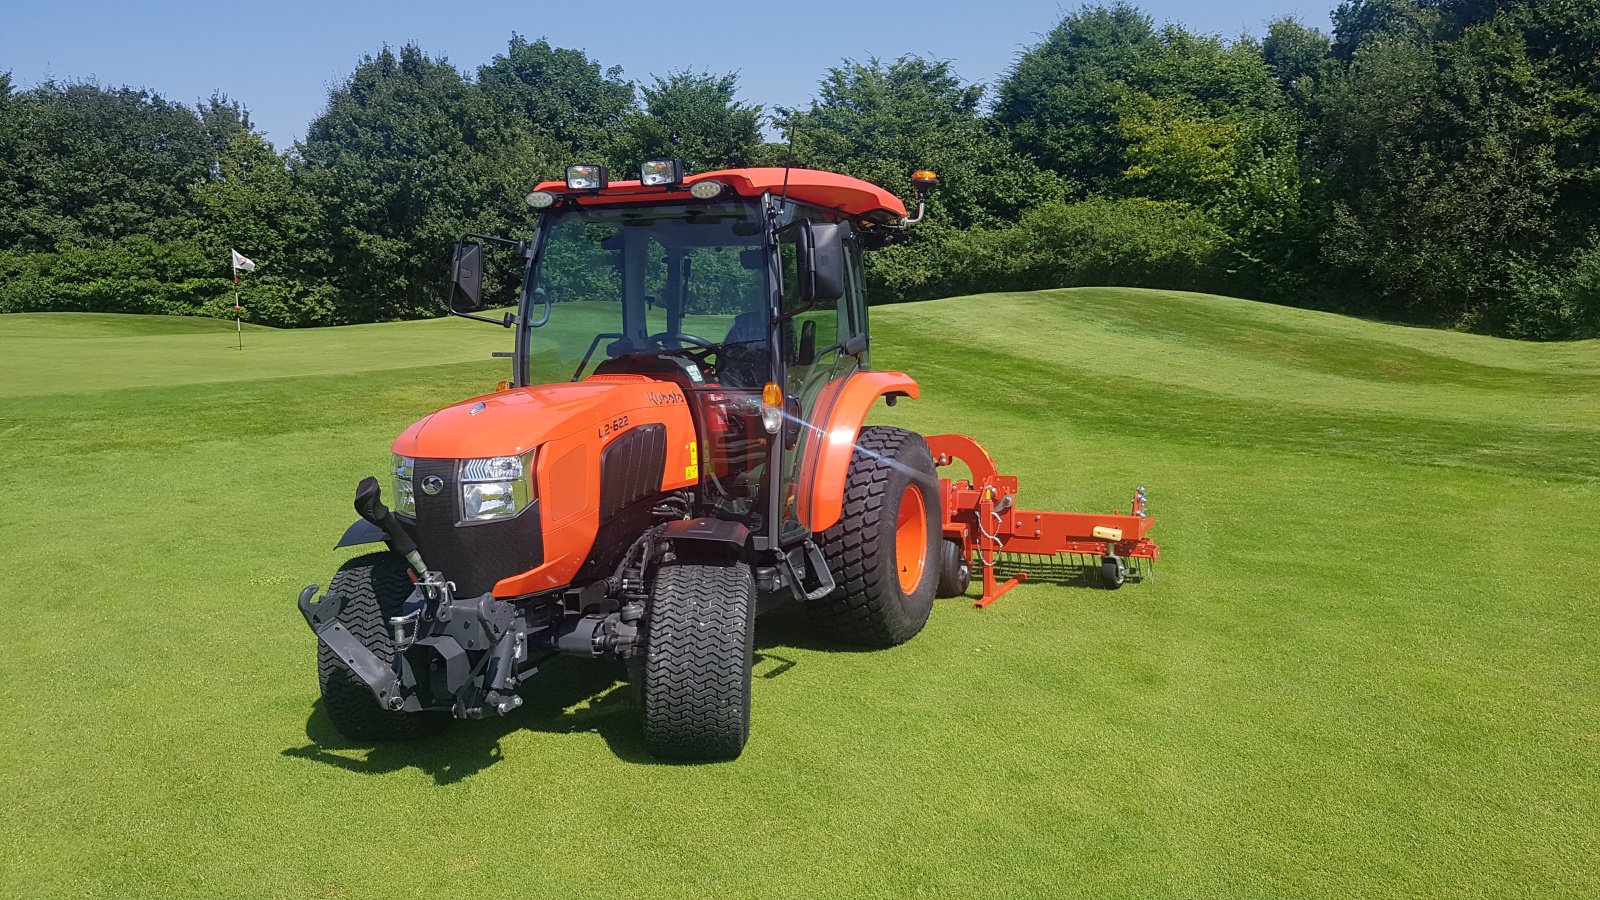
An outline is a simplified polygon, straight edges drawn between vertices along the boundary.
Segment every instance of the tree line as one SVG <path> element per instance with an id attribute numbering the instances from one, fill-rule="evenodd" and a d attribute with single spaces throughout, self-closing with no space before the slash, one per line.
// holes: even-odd
<path id="1" fill-rule="evenodd" d="M 942 176 L 926 222 L 869 259 L 870 289 L 876 303 L 993 290 L 1107 284 L 1201 290 L 1523 338 L 1559 339 L 1600 335 L 1600 0 L 1346 0 L 1333 11 L 1331 35 L 1284 17 L 1260 37 L 1223 38 L 1156 22 L 1126 2 L 1069 11 L 991 87 L 962 80 L 949 61 L 913 56 L 845 62 L 826 70 L 810 102 L 792 109 L 740 102 L 736 74 L 682 70 L 635 84 L 581 51 L 512 35 L 504 52 L 469 72 L 413 44 L 364 56 L 295 145 L 279 151 L 254 130 L 245 106 L 221 94 L 192 105 L 133 88 L 54 80 L 23 91 L 0 73 L 0 311 L 83 310 L 231 316 L 230 246 L 264 263 L 247 285 L 246 318 L 271 325 L 319 325 L 440 315 L 450 243 L 462 233 L 528 234 L 534 220 L 523 196 L 571 162 L 605 162 L 622 178 L 646 158 L 682 157 L 692 169 L 791 163 L 854 174 L 907 196 L 911 170 L 932 167 Z"/>

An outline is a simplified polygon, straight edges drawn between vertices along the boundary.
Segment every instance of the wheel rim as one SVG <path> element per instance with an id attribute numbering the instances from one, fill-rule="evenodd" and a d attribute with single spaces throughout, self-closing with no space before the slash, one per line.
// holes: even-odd
<path id="1" fill-rule="evenodd" d="M 896 564 L 899 583 L 904 593 L 909 594 L 916 590 L 922 580 L 926 566 L 928 528 L 925 503 L 920 488 L 915 484 L 909 484 L 900 499 L 896 533 Z"/>

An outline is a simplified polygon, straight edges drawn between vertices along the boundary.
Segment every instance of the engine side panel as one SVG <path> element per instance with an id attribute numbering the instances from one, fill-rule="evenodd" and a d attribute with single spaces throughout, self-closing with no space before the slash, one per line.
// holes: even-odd
<path id="1" fill-rule="evenodd" d="M 520 388 L 458 403 L 416 423 L 396 440 L 392 452 L 417 458 L 454 459 L 516 454 L 535 448 L 535 512 L 542 528 L 542 559 L 524 570 L 504 574 L 491 588 L 498 597 L 522 596 L 567 587 L 593 553 L 605 510 L 625 508 L 645 494 L 696 486 L 699 480 L 699 447 L 686 396 L 677 384 L 639 375 L 596 375 L 577 383 Z M 418 535 L 424 558 L 429 558 L 428 540 Z"/>

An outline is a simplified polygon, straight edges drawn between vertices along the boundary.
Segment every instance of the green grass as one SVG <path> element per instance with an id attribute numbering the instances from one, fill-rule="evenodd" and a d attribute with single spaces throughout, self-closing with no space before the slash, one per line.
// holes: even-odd
<path id="1" fill-rule="evenodd" d="M 7 463 L 0 533 L 9 580 L 0 648 L 10 708 L 0 751 L 0 897 L 752 896 L 1103 897 L 1595 896 L 1600 893 L 1600 512 L 1600 342 L 1539 345 L 1404 328 L 1209 296 L 1133 290 L 1083 289 L 956 299 L 873 310 L 875 363 L 917 375 L 924 398 L 875 413 L 876 421 L 977 435 L 1021 482 L 1025 507 L 1124 508 L 1135 484 L 1148 484 L 1163 554 L 1156 581 L 1115 591 L 1028 583 L 981 613 L 962 600 L 940 601 L 923 636 L 896 650 L 860 654 L 813 643 L 792 617 L 763 622 L 752 741 L 741 760 L 711 766 L 656 765 L 642 753 L 636 710 L 601 667 L 564 659 L 528 687 L 523 710 L 412 745 L 355 747 L 332 732 L 316 703 L 313 640 L 292 604 L 298 588 L 332 573 L 354 481 L 385 466 L 389 440 L 412 419 L 505 378 L 506 331 L 458 320 L 299 331 L 250 330 L 237 351 L 230 323 L 75 315 L 0 317 L 0 453 Z"/>

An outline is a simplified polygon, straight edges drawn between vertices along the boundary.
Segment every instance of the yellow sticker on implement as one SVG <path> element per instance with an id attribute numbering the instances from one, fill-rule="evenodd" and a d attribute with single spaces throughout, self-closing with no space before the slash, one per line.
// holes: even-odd
<path id="1" fill-rule="evenodd" d="M 689 459 L 689 464 L 685 467 L 684 476 L 687 479 L 698 479 L 698 442 L 690 442 L 687 447 Z"/>

